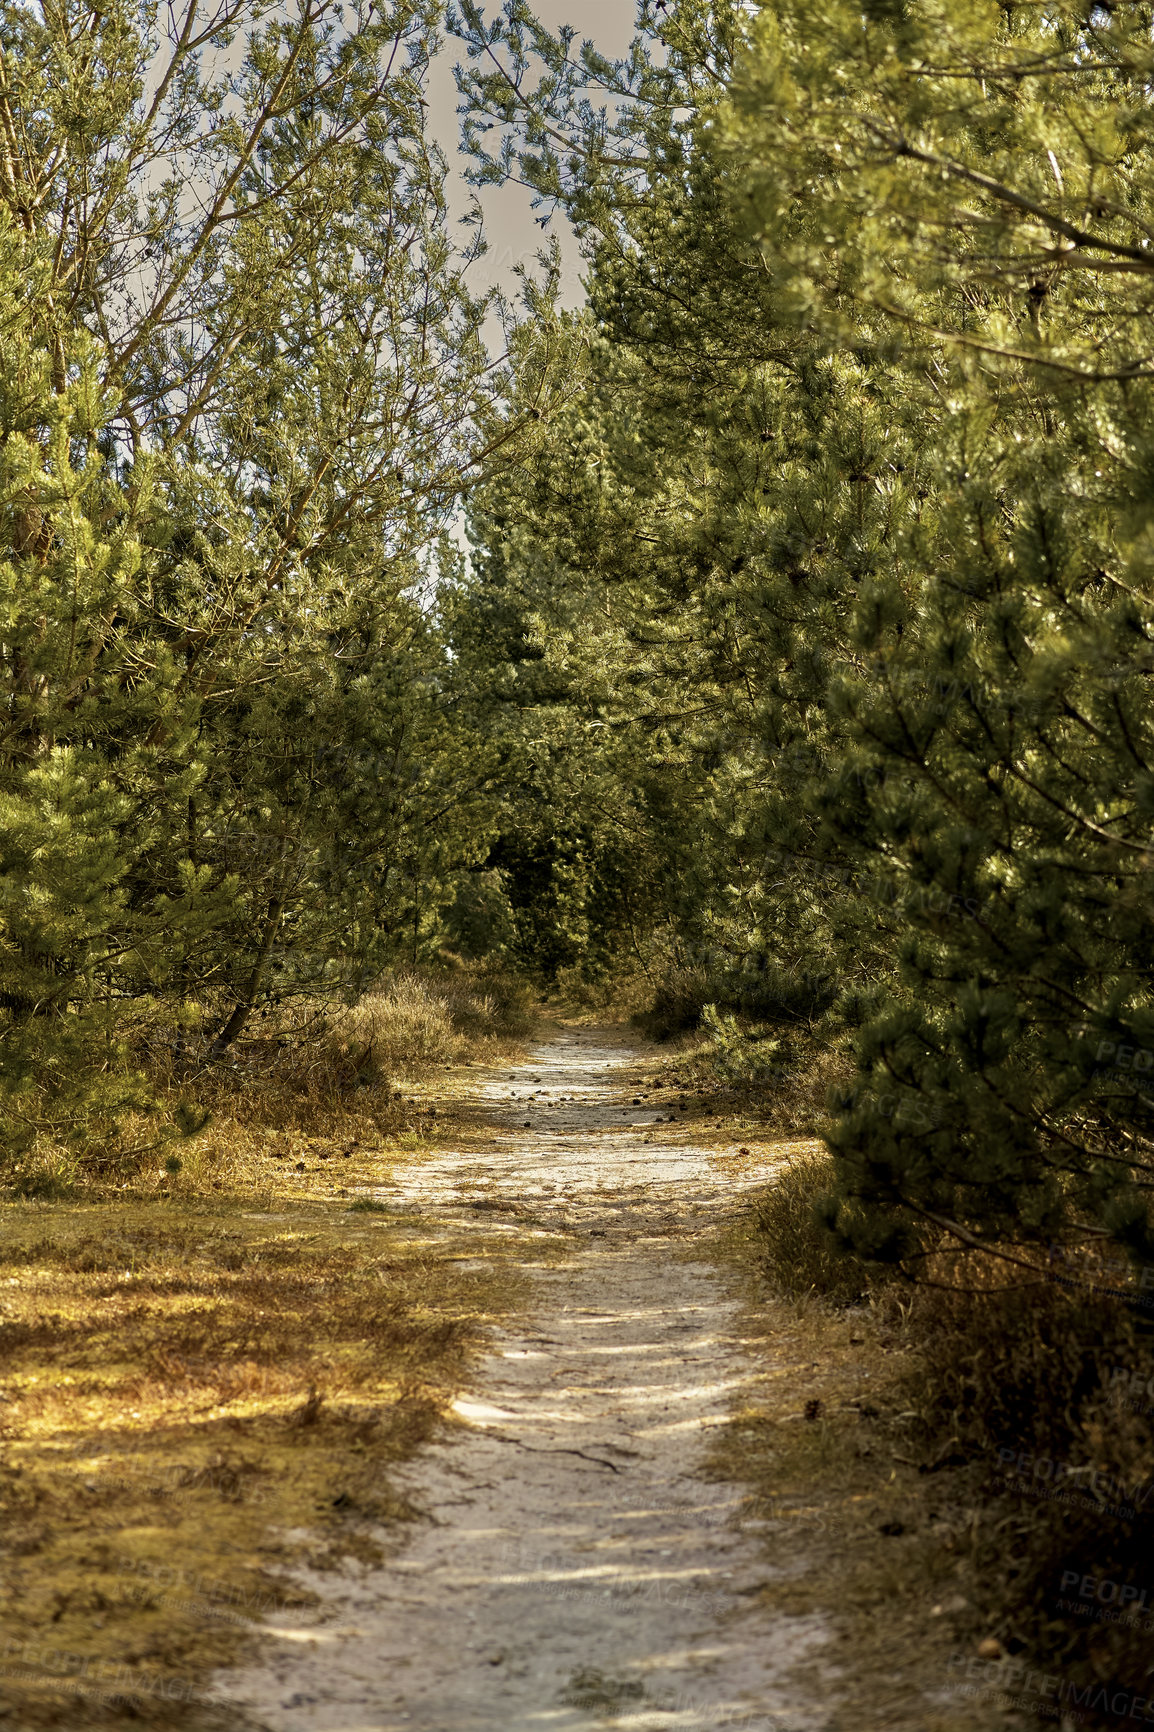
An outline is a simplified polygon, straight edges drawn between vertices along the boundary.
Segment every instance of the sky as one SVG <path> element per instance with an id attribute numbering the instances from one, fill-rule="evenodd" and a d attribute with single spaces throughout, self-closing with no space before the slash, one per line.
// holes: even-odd
<path id="1" fill-rule="evenodd" d="M 511 185 L 480 190 L 489 252 L 471 269 L 470 280 L 477 290 L 493 282 L 509 291 L 516 285 L 512 270 L 518 261 L 530 264 L 552 233 L 562 244 L 563 264 L 562 297 L 565 305 L 577 306 L 583 298 L 577 247 L 561 213 L 555 215 L 546 234 L 536 224 L 528 189 Z M 623 56 L 634 33 L 636 10 L 632 0 L 537 0 L 534 10 L 545 26 L 554 30 L 566 22 L 575 28 L 579 40 L 592 39 L 602 53 L 613 58 Z M 430 126 L 452 167 L 449 192 L 454 217 L 467 211 L 472 193 L 462 173 L 466 161 L 459 148 L 459 123 L 455 112 L 458 100 L 452 70 L 455 60 L 464 59 L 464 46 L 448 36 L 426 84 Z M 493 17 L 500 0 L 486 0 L 485 16 Z"/>
<path id="2" fill-rule="evenodd" d="M 565 306 L 576 307 L 584 300 L 578 246 L 562 212 L 556 212 L 546 232 L 537 225 L 528 188 L 512 185 L 480 188 L 488 251 L 470 270 L 470 282 L 477 292 L 493 283 L 512 294 L 516 288 L 514 266 L 519 262 L 531 266 L 550 235 L 561 243 L 563 267 L 560 298 Z M 453 75 L 454 62 L 465 59 L 464 45 L 447 35 L 441 52 L 431 68 L 425 85 L 429 126 L 451 165 L 447 194 L 454 219 L 467 212 L 475 193 L 463 177 L 467 159 L 459 145 L 458 95 Z M 533 10 L 551 31 L 568 22 L 575 28 L 579 40 L 592 39 L 602 53 L 615 59 L 625 54 L 634 33 L 636 10 L 633 0 L 538 0 Z M 456 509 L 449 533 L 469 561 L 463 508 Z M 486 334 L 491 346 L 500 342 L 495 318 Z M 485 0 L 485 15 L 491 17 L 501 0 Z M 471 231 L 459 230 L 463 239 Z"/>

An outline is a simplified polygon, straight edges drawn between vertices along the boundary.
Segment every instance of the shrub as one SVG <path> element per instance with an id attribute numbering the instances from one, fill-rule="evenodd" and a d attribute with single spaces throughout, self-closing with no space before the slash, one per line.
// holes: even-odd
<path id="1" fill-rule="evenodd" d="M 402 1074 L 485 1055 L 492 1048 L 526 1033 L 531 1025 L 527 989 L 513 979 L 495 974 L 438 978 L 409 972 L 388 978 L 333 1022 L 332 1036 L 336 1049 L 365 1076 Z"/>
<path id="2" fill-rule="evenodd" d="M 834 1182 L 833 1162 L 824 1152 L 795 1155 L 757 1205 L 756 1226 L 764 1241 L 764 1264 L 774 1284 L 790 1295 L 814 1294 L 835 1305 L 846 1306 L 859 1302 L 870 1290 L 870 1273 L 858 1257 L 841 1252 L 819 1215 L 821 1201 Z"/>
<path id="3" fill-rule="evenodd" d="M 650 1009 L 639 1014 L 633 1019 L 645 1034 L 655 1041 L 665 1041 L 699 1027 L 706 1005 L 717 995 L 705 969 L 672 969 L 657 986 Z"/>
<path id="4" fill-rule="evenodd" d="M 20 1198 L 44 1202 L 53 1202 L 65 1200 L 73 1196 L 77 1189 L 79 1170 L 76 1160 L 59 1150 L 41 1150 L 17 1159 L 10 1169 L 12 1187 L 15 1195 Z"/>
<path id="5" fill-rule="evenodd" d="M 366 1062 L 388 1073 L 439 1064 L 451 1064 L 459 1055 L 462 1044 L 445 999 L 416 976 L 400 976 L 367 995 L 333 1022 L 333 1048 L 363 1068 Z"/>

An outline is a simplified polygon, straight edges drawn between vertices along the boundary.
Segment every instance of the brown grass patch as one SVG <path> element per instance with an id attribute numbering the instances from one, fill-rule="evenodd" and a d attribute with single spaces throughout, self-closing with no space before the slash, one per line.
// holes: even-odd
<path id="1" fill-rule="evenodd" d="M 815 1138 L 829 1121 L 826 1103 L 831 1088 L 844 1081 L 850 1069 L 844 1056 L 799 1041 L 796 1050 L 792 1048 L 745 1075 L 735 1074 L 720 1060 L 717 1045 L 705 1030 L 683 1034 L 662 1049 L 660 1060 L 650 1061 L 653 1084 L 669 1099 L 686 1101 L 698 1132 L 724 1131 L 727 1138 Z"/>
<path id="2" fill-rule="evenodd" d="M 780 1550 L 782 1532 L 797 1529 L 802 1570 L 794 1581 L 764 1591 L 783 1610 L 822 1612 L 836 1620 L 839 1647 L 828 1659 L 853 1680 L 836 1732 L 866 1723 L 898 1732 L 957 1732 L 1015 1724 L 1115 1725 L 1121 1703 L 1138 1721 L 1154 1690 L 1150 1572 L 1154 1516 L 1154 1401 L 1154 1360 L 1140 1286 L 1089 1253 L 1081 1265 L 1027 1275 L 1013 1266 L 968 1252 L 938 1256 L 924 1273 L 931 1286 L 882 1281 L 834 1258 L 808 1203 L 830 1180 L 830 1159 L 813 1153 L 785 1167 L 781 1181 L 753 1205 L 725 1248 L 749 1283 L 748 1333 L 762 1336 L 765 1369 L 760 1400 L 732 1423 L 717 1449 L 716 1470 L 747 1481 Z"/>
<path id="3" fill-rule="evenodd" d="M 243 1718 L 199 1703 L 214 1669 L 236 1658 L 259 1614 L 300 1604 L 281 1571 L 299 1560 L 316 1566 L 387 1555 L 391 1528 L 414 1514 L 390 1488 L 388 1469 L 432 1434 L 488 1324 L 518 1299 L 522 1280 L 501 1247 L 397 1211 L 357 1210 L 352 1203 L 386 1191 L 394 1162 L 444 1141 L 461 1146 L 464 1115 L 390 1093 L 392 1119 L 373 1109 L 370 1089 L 364 1107 L 324 1116 L 317 1096 L 277 1124 L 269 1086 L 263 1116 L 241 1113 L 251 1093 L 236 1084 L 208 1131 L 180 1147 L 180 1171 L 150 1166 L 131 1182 L 109 1177 L 80 1201 L 0 1203 L 0 1534 L 7 1652 L 0 1668 L 0 1703 L 20 1726 L 243 1726 Z"/>
<path id="4" fill-rule="evenodd" d="M 817 1299 L 768 1294 L 762 1274 L 763 1244 L 751 1211 L 723 1248 L 750 1284 L 742 1334 L 759 1340 L 763 1374 L 757 1399 L 734 1415 L 712 1451 L 712 1471 L 748 1485 L 747 1521 L 767 1539 L 767 1560 L 788 1566 L 784 1577 L 762 1586 L 760 1602 L 787 1615 L 820 1614 L 834 1626 L 834 1641 L 799 1671 L 807 1686 L 831 1711 L 832 1732 L 997 1732 L 1023 1722 L 1003 1714 L 993 1692 L 971 1699 L 957 1693 L 973 1683 L 965 1667 L 980 1638 L 982 1615 L 968 1539 L 969 1511 L 953 1497 L 948 1480 L 920 1473 L 919 1417 L 907 1406 L 912 1354 L 893 1310 L 875 1303 L 838 1311 Z"/>

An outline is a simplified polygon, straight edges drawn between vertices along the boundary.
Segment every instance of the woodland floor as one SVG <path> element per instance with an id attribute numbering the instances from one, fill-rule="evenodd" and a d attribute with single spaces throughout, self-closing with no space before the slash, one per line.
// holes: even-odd
<path id="1" fill-rule="evenodd" d="M 380 1468 L 382 1501 L 368 1546 L 327 1552 L 303 1529 L 278 1529 L 276 1607 L 247 1625 L 253 1636 L 205 1673 L 206 1687 L 167 1722 L 158 1700 L 91 1719 L 78 1691 L 72 1718 L 45 1720 L 0 1705 L 3 1726 L 154 1724 L 286 1732 L 643 1732 L 967 1732 L 1023 1724 L 1003 1717 L 998 1689 L 962 1669 L 950 1615 L 967 1607 L 950 1555 L 948 1512 L 930 1511 L 924 1481 L 901 1451 L 893 1354 L 866 1317 L 768 1296 L 748 1240 L 748 1200 L 801 1143 L 760 1140 L 752 1126 L 718 1119 L 678 1086 L 665 1053 L 619 1030 L 555 1027 L 517 1065 L 459 1071 L 423 1088 L 422 1108 L 463 1131 L 372 1176 L 345 1172 L 365 1225 L 421 1222 L 426 1245 L 454 1247 L 455 1280 L 481 1279 L 495 1263 L 510 1270 L 511 1296 L 429 1435 Z"/>

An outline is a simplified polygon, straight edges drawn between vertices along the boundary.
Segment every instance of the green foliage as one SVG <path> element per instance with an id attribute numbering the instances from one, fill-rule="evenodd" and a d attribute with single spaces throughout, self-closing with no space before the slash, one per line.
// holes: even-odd
<path id="1" fill-rule="evenodd" d="M 828 702 L 844 720 L 854 751 L 813 793 L 827 830 L 879 878 L 906 919 L 894 952 L 897 977 L 857 1038 L 859 1081 L 843 1098 L 833 1136 L 847 1198 L 905 1211 L 923 1232 L 1027 1243 L 1104 1230 L 1141 1257 L 1154 1246 L 1147 1201 L 1151 993 L 1145 785 L 1153 746 L 1147 685 L 1152 614 L 1148 575 L 1150 407 L 1136 335 L 1147 301 L 1146 210 L 1152 174 L 1144 85 L 1150 55 L 1144 16 L 1132 6 L 1101 14 L 969 8 L 947 20 L 928 6 L 893 19 L 827 7 L 820 30 L 784 5 L 760 19 L 732 106 L 726 147 L 747 174 L 751 232 L 785 294 L 832 342 L 882 354 L 907 387 L 906 422 L 922 431 L 922 508 L 905 529 L 902 566 L 878 571 L 850 617 L 858 664 L 830 682 Z"/>
<path id="2" fill-rule="evenodd" d="M 78 342 L 69 355 L 71 381 L 54 392 L 52 348 L 29 316 L 28 250 L 0 218 L 0 510 L 4 556 L 0 561 L 0 628 L 7 687 L 0 769 L 0 1116 L 6 1140 L 19 1157 L 28 1157 L 45 1132 L 62 1149 L 88 1135 L 92 1118 L 111 1128 L 119 1112 L 142 1102 L 140 1086 L 121 1064 L 105 990 L 110 969 L 146 982 L 144 955 L 157 934 L 151 912 L 133 906 L 129 879 L 149 837 L 135 826 L 136 791 L 155 787 L 156 762 L 145 741 L 168 669 L 147 690 L 135 681 L 127 624 L 133 616 L 141 521 L 149 509 L 149 478 L 141 473 L 132 498 L 109 477 L 94 445 L 104 404 L 93 346 Z M 90 670 L 103 658 L 110 675 L 94 692 Z"/>
<path id="3" fill-rule="evenodd" d="M 122 1044 L 132 1019 L 177 1027 L 177 1070 L 228 1051 L 255 1010 L 285 996 L 354 996 L 392 959 L 419 960 L 444 940 L 441 912 L 493 834 L 485 753 L 461 750 L 462 715 L 432 598 L 436 548 L 461 487 L 522 458 L 562 381 L 549 335 L 550 284 L 526 288 L 533 328 L 465 287 L 468 259 L 448 237 L 441 157 L 425 136 L 422 82 L 437 41 L 438 7 L 419 3 L 270 13 L 254 0 L 234 0 L 202 19 L 193 5 L 167 12 L 115 2 L 106 8 L 0 6 L 0 101 L 6 145 L 0 172 L 0 485 L 5 729 L 0 746 L 0 952 L 6 1141 L 21 1159 L 58 1142 L 106 1163 L 120 1146 L 120 1115 L 149 1108 Z M 533 407 L 510 410 L 480 336 L 490 311 L 503 320 L 510 353 L 535 382 Z"/>
<path id="4" fill-rule="evenodd" d="M 555 250 L 517 317 L 471 297 L 445 227 L 444 166 L 425 138 L 420 84 L 437 40 L 433 6 L 270 15 L 240 0 L 195 34 L 188 15 L 2 12 L 0 97 L 20 122 L 0 176 L 5 679 L 2 956 L 11 1141 L 98 1139 L 144 1098 L 117 1046 L 125 1005 L 162 1000 L 186 1047 L 222 1055 L 270 998 L 359 993 L 388 965 L 420 965 L 445 941 L 542 979 L 605 979 L 627 951 L 653 978 L 671 1020 L 705 1015 L 730 1074 L 774 1086 L 800 1043 L 854 1056 L 855 1076 L 835 1101 L 832 1229 L 865 1255 L 909 1259 L 946 1236 L 1007 1249 L 1103 1235 L 1148 1256 L 1154 1009 L 1150 976 L 1150 472 L 1148 27 L 1140 8 L 917 7 L 642 5 L 634 47 L 618 64 L 540 25 L 522 0 L 489 19 L 471 2 L 450 18 L 469 55 L 459 79 L 479 183 L 515 173 L 575 222 L 588 260 L 588 308 L 560 313 Z M 471 493 L 467 562 L 442 533 L 464 489 Z M 490 369 L 480 332 L 488 310 L 504 319 L 507 355 Z"/>
<path id="5" fill-rule="evenodd" d="M 734 1014 L 720 1011 L 715 1004 L 706 1004 L 701 1013 L 701 1023 L 710 1036 L 714 1062 L 720 1074 L 744 1083 L 756 1083 L 768 1087 L 784 1079 L 797 1063 L 797 1052 L 789 1036 L 769 1027 L 742 1027 Z"/>
<path id="6" fill-rule="evenodd" d="M 1150 586 L 1149 210 L 1149 27 L 1142 9 L 890 8 L 776 3 L 757 12 L 687 3 L 643 12 L 633 53 L 614 68 L 542 30 L 519 3 L 488 25 L 474 6 L 460 20 L 477 68 L 463 75 L 481 178 L 516 171 L 572 214 L 586 240 L 594 331 L 584 398 L 552 422 L 546 453 L 532 473 L 500 480 L 474 520 L 485 551 L 538 629 L 534 680 L 555 707 L 603 723 L 599 762 L 654 865 L 647 940 L 708 982 L 699 1000 L 854 1047 L 857 1076 L 836 1100 L 834 1230 L 865 1255 L 909 1259 L 945 1236 L 1004 1248 L 1108 1234 L 1139 1257 L 1154 1249 L 1148 1208 L 1154 1039 L 1149 958 Z M 731 1057 L 744 1037 L 718 1023 Z"/>
<path id="7" fill-rule="evenodd" d="M 616 896 L 617 924 L 596 920 L 585 943 L 638 952 L 672 1006 L 682 980 L 702 980 L 691 1021 L 711 999 L 758 1017 L 814 1027 L 848 990 L 864 991 L 880 969 L 879 912 L 801 796 L 840 745 L 840 721 L 823 703 L 832 666 L 852 652 L 842 629 L 845 594 L 894 554 L 905 498 L 862 486 L 861 468 L 888 442 L 897 418 L 886 373 L 822 353 L 782 317 L 703 139 L 715 123 L 738 32 L 737 11 L 685 5 L 662 17 L 663 54 L 641 36 L 629 60 L 611 69 L 542 33 L 519 6 L 485 29 L 474 12 L 468 36 L 480 70 L 462 80 L 476 116 L 506 131 L 495 156 L 476 132 L 482 178 L 509 161 L 517 123 L 525 129 L 519 172 L 566 204 L 588 239 L 592 336 L 583 398 L 553 418 L 539 461 L 474 497 L 474 612 L 500 604 L 521 635 L 515 686 L 490 693 L 531 712 L 536 736 L 547 705 L 552 732 L 585 733 L 583 779 L 612 815 L 620 856 L 645 872 L 637 891 Z M 618 97 L 611 146 L 594 111 L 576 98 L 581 77 Z M 546 172 L 528 145 L 565 119 L 570 147 Z M 516 101 L 490 68 L 500 52 L 523 70 L 537 57 L 542 77 L 519 76 Z M 542 802 L 556 831 L 559 802 L 546 792 Z"/>
<path id="8" fill-rule="evenodd" d="M 547 514 L 564 534 L 562 497 L 572 497 L 575 464 L 568 449 L 570 429 L 581 409 L 558 408 L 532 463 L 479 486 L 471 501 L 472 566 L 445 598 L 446 623 L 454 645 L 455 694 L 493 753 L 492 784 L 497 797 L 492 845 L 461 890 L 450 918 L 455 935 L 468 954 L 480 947 L 547 981 L 575 966 L 593 980 L 606 975 L 665 896 L 646 837 L 646 789 L 629 774 L 632 740 L 617 737 L 619 720 L 608 706 L 612 680 L 598 675 L 603 656 L 615 650 L 613 621 L 593 615 L 588 598 L 561 557 L 545 556 L 520 516 L 534 511 L 543 536 Z M 587 373 L 589 333 L 585 320 L 575 318 L 564 332 L 578 382 Z"/>

